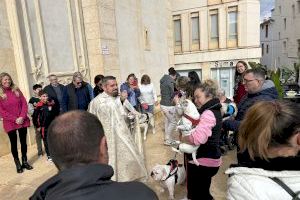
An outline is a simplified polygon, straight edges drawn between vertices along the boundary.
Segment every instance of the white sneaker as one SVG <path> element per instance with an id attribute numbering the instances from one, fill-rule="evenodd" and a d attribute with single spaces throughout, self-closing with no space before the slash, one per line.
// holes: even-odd
<path id="1" fill-rule="evenodd" d="M 52 163 L 53 162 L 51 157 L 49 156 L 48 155 L 47 160 L 48 162 Z"/>

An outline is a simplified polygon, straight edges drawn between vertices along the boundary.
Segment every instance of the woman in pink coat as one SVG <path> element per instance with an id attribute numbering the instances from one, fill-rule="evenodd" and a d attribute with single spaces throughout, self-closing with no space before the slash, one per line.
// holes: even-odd
<path id="1" fill-rule="evenodd" d="M 4 72 L 0 74 L 0 115 L 3 119 L 3 125 L 4 129 L 8 135 L 10 140 L 11 146 L 11 152 L 14 158 L 17 170 L 17 173 L 22 173 L 24 168 L 28 170 L 34 169 L 27 163 L 27 142 L 26 144 L 27 129 L 30 125 L 29 119 L 27 115 L 27 103 L 22 93 L 14 83 L 11 78 L 11 76 L 7 73 Z M 22 157 L 22 166 L 18 157 L 17 140 L 17 131 L 19 135 L 21 147 Z"/>

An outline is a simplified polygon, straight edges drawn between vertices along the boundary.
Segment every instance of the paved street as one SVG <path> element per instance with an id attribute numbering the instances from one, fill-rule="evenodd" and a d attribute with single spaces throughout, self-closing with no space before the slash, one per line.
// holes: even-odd
<path id="1" fill-rule="evenodd" d="M 35 145 L 28 150 L 29 162 L 33 164 L 35 170 L 27 171 L 21 174 L 17 174 L 15 168 L 11 155 L 4 156 L 0 158 L 0 164 L 1 168 L 0 173 L 0 195 L 1 199 L 22 200 L 28 198 L 40 184 L 51 176 L 57 172 L 54 164 L 48 163 L 45 156 L 39 159 L 37 158 Z M 162 164 L 167 163 L 168 160 L 173 157 L 174 153 L 170 149 L 170 147 L 165 146 L 162 144 L 163 138 L 163 134 L 162 130 L 163 124 L 160 116 L 158 118 L 156 127 L 157 133 L 153 135 L 150 129 L 145 145 L 145 149 L 148 172 L 157 163 Z M 226 176 L 224 175 L 224 171 L 230 164 L 234 162 L 234 152 L 231 152 L 223 157 L 223 164 L 217 175 L 214 179 L 212 185 L 212 191 L 213 195 L 216 200 L 221 200 L 225 199 L 226 187 Z M 160 193 L 160 186 L 150 178 L 147 184 L 155 191 L 162 200 L 167 199 L 167 191 Z M 185 193 L 185 186 L 177 186 L 175 192 L 175 198 L 179 199 L 183 197 Z M 181 162 L 182 158 L 179 154 L 178 158 Z"/>

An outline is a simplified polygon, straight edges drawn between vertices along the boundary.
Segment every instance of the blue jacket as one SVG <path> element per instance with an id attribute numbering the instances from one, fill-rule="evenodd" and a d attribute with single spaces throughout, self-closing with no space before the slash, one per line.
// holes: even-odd
<path id="1" fill-rule="evenodd" d="M 247 110 L 255 103 L 258 101 L 270 101 L 274 100 L 278 98 L 278 94 L 276 89 L 274 86 L 274 84 L 270 84 L 270 82 L 266 81 L 263 86 L 261 91 L 254 94 L 247 94 L 243 97 L 238 105 L 238 112 L 236 117 L 235 120 L 230 120 L 230 119 L 223 122 L 223 128 L 227 130 L 236 131 L 238 131 L 238 128 L 245 115 Z"/>
<path id="2" fill-rule="evenodd" d="M 73 83 L 71 83 L 66 86 L 65 86 L 63 94 L 62 109 L 63 112 L 67 112 L 67 111 L 80 109 L 81 110 L 87 110 L 88 108 L 88 106 L 91 100 L 90 90 L 87 83 L 83 82 L 82 87 L 76 89 Z"/>
<path id="3" fill-rule="evenodd" d="M 132 106 L 138 106 L 139 104 L 138 98 L 139 98 L 141 94 L 140 89 L 134 89 L 130 88 L 130 86 L 126 82 L 121 85 L 120 90 L 121 92 L 125 90 L 127 91 L 128 96 L 128 100 Z"/>

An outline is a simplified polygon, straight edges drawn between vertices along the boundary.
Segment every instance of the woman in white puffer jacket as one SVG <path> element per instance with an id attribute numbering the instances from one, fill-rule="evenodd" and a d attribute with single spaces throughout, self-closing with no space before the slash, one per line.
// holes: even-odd
<path id="1" fill-rule="evenodd" d="M 250 162 L 240 163 L 236 166 L 229 168 L 225 173 L 229 175 L 228 184 L 227 199 L 232 200 L 292 200 L 296 199 L 300 200 L 300 119 L 299 115 L 300 111 L 300 105 L 295 103 L 282 101 L 266 102 L 261 101 L 257 103 L 249 109 L 239 129 L 239 138 L 240 152 L 249 157 Z"/>

